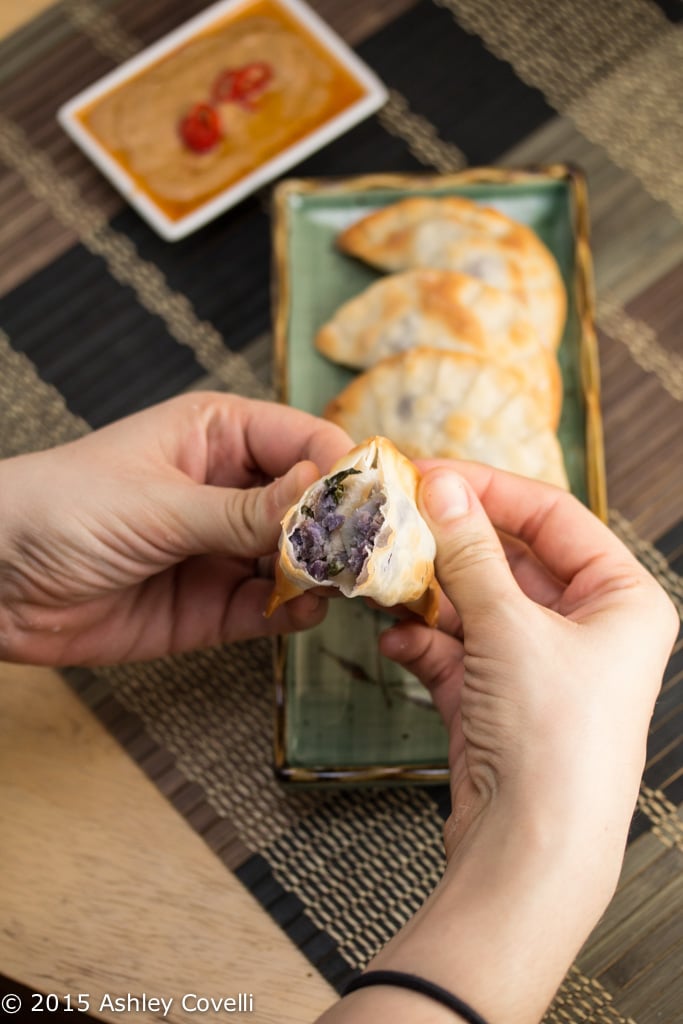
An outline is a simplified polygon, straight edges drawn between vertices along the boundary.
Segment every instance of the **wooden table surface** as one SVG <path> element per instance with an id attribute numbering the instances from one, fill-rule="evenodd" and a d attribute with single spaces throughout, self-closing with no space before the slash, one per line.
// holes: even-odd
<path id="1" fill-rule="evenodd" d="M 51 4 L 54 0 L 4 0 L 0 7 L 0 38 L 4 37 L 41 12 Z"/>
<path id="2" fill-rule="evenodd" d="M 120 1013 L 97 1012 L 105 995 L 145 994 L 174 999 L 167 1021 L 191 1020 L 179 1003 L 186 992 L 217 998 L 253 993 L 253 1022 L 312 1022 L 336 998 L 334 992 L 261 907 L 94 718 L 56 672 L 44 668 L 4 665 L 0 665 L 0 806 L 2 810 L 2 842 L 0 846 L 0 972 L 44 993 L 89 993 L 91 1014 L 120 1021 Z M 201 1013 L 202 1021 L 225 1020 L 225 1011 Z M 157 1013 L 138 1013 L 136 1022 L 158 1020 Z"/>

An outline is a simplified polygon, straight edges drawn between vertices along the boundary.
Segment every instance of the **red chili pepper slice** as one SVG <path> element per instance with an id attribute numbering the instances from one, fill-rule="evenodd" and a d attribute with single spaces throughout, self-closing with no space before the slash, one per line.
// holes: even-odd
<path id="1" fill-rule="evenodd" d="M 265 62 L 253 62 L 238 71 L 235 91 L 238 96 L 247 96 L 262 91 L 271 79 L 273 74 L 271 66 Z"/>
<path id="2" fill-rule="evenodd" d="M 194 105 L 181 121 L 179 125 L 179 133 L 185 145 L 195 152 L 203 153 L 213 148 L 222 138 L 221 126 L 219 116 L 210 104 L 204 103 L 199 103 Z"/>
<path id="3" fill-rule="evenodd" d="M 237 74 L 235 71 L 229 70 L 221 73 L 214 82 L 211 96 L 213 103 L 224 103 L 232 100 Z"/>
<path id="4" fill-rule="evenodd" d="M 215 81 L 212 91 L 212 98 L 214 102 L 236 102 L 248 107 L 255 96 L 262 92 L 273 76 L 272 68 L 267 62 L 252 62 L 237 70 L 228 70 L 221 73 Z"/>

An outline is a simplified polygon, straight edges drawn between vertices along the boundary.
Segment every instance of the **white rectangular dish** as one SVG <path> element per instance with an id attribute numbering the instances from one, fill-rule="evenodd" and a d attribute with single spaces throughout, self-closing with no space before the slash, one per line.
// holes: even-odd
<path id="1" fill-rule="evenodd" d="M 58 120 L 67 133 L 136 210 L 167 241 L 185 237 L 373 113 L 386 102 L 387 92 L 380 80 L 302 0 L 221 0 L 71 99 L 58 111 Z"/>

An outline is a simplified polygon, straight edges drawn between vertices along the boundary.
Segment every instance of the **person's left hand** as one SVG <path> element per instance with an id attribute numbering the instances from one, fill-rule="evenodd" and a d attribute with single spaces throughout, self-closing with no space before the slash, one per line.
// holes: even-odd
<path id="1" fill-rule="evenodd" d="M 173 399 L 61 447 L 0 462 L 0 658 L 44 664 L 102 664 L 151 658 L 192 648 L 310 627 L 325 617 L 326 600 L 306 593 L 265 620 L 263 613 L 272 585 L 270 577 L 283 514 L 311 483 L 353 445 L 338 427 L 286 406 L 212 393 L 195 393 Z"/>

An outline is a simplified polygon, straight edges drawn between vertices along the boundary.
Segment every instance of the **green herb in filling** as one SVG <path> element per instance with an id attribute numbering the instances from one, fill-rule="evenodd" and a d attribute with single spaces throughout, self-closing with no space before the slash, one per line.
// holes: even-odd
<path id="1" fill-rule="evenodd" d="M 342 499 L 344 494 L 343 481 L 350 475 L 359 474 L 361 471 L 357 469 L 351 468 L 339 472 L 326 480 L 326 492 L 334 501 L 337 506 Z"/>

